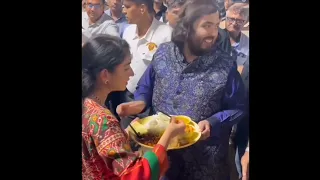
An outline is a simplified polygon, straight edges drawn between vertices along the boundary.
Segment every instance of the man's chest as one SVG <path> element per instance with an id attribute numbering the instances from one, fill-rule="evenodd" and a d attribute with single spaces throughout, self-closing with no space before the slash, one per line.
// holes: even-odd
<path id="1" fill-rule="evenodd" d="M 203 66 L 197 67 L 196 63 L 193 65 L 183 66 L 182 63 L 170 63 L 170 61 L 161 61 L 155 65 L 155 75 L 156 79 L 155 86 L 162 89 L 165 89 L 166 92 L 170 91 L 170 94 L 174 94 L 178 95 L 183 94 L 187 96 L 205 97 L 222 88 L 223 88 L 226 83 L 230 68 L 226 67 L 218 66 L 206 67 L 200 68 Z"/>
<path id="2" fill-rule="evenodd" d="M 132 57 L 132 64 L 131 64 L 133 68 L 141 66 L 148 66 L 151 62 L 153 58 L 153 56 L 160 44 L 164 42 L 158 39 L 154 38 L 153 38 L 149 40 L 143 39 L 139 39 L 137 38 L 132 40 L 127 40 L 130 46 L 130 50 Z"/>
<path id="3" fill-rule="evenodd" d="M 82 27 L 84 30 L 85 31 L 89 34 L 94 35 L 99 34 L 103 32 L 103 28 L 104 29 L 106 28 L 104 23 L 102 24 L 92 24 L 91 26 L 87 20 L 84 20 L 82 23 Z"/>
<path id="4" fill-rule="evenodd" d="M 240 66 L 245 65 L 243 64 L 247 61 L 249 54 L 248 48 L 247 50 L 245 47 L 241 47 L 239 43 L 235 43 L 234 45 L 233 43 L 232 49 L 233 47 L 233 52 L 235 55 L 236 57 L 237 55 L 237 65 Z"/>
<path id="5" fill-rule="evenodd" d="M 88 26 L 87 29 L 84 30 L 86 31 L 92 35 L 103 34 L 103 29 L 104 29 L 106 28 L 102 26 L 104 25 L 91 25 L 93 26 Z"/>
<path id="6" fill-rule="evenodd" d="M 245 63 L 249 58 L 249 43 L 248 39 L 244 38 L 241 38 L 244 36 L 241 36 L 240 42 L 236 43 L 233 43 L 232 47 L 233 47 L 236 53 L 237 57 L 237 64 L 238 66 L 242 65 L 246 64 Z"/>

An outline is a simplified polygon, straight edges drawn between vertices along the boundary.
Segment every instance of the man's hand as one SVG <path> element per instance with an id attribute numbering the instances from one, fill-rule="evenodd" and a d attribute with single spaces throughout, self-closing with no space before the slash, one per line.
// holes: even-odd
<path id="1" fill-rule="evenodd" d="M 131 102 L 123 103 L 117 106 L 116 110 L 117 114 L 121 117 L 131 116 L 132 115 L 136 115 L 142 112 L 146 105 L 145 102 L 141 101 L 133 101 Z"/>
<path id="2" fill-rule="evenodd" d="M 249 153 L 247 150 L 244 155 L 243 155 L 241 159 L 242 171 L 242 180 L 249 180 Z"/>
<path id="3" fill-rule="evenodd" d="M 210 124 L 208 120 L 203 120 L 199 122 L 198 125 L 200 129 L 201 133 L 201 138 L 199 139 L 203 140 L 208 139 L 206 138 L 210 137 L 210 128 L 211 128 Z"/>

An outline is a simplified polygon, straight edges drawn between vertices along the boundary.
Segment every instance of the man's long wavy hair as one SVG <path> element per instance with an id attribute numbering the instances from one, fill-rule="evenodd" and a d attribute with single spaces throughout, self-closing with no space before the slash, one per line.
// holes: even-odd
<path id="1" fill-rule="evenodd" d="M 215 0 L 188 0 L 182 7 L 181 11 L 179 15 L 179 19 L 177 25 L 174 29 L 172 33 L 172 41 L 176 44 L 180 44 L 185 42 L 189 35 L 191 35 L 195 31 L 193 27 L 194 23 L 202 17 L 211 14 L 218 12 L 218 8 Z"/>

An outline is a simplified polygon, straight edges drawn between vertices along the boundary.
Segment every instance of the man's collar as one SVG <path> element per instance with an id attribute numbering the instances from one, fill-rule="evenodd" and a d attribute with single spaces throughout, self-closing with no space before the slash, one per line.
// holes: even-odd
<path id="1" fill-rule="evenodd" d="M 162 4 L 160 11 L 158 13 L 157 12 L 155 16 L 162 16 L 164 12 L 165 13 L 167 9 L 167 7 Z"/>
<path id="2" fill-rule="evenodd" d="M 157 19 L 153 18 L 152 24 L 150 26 L 147 32 L 143 37 L 145 39 L 149 42 L 150 42 L 154 34 L 154 32 L 158 26 L 159 22 Z M 136 25 L 136 33 L 134 37 L 133 36 L 133 40 L 137 38 L 139 38 L 138 35 L 138 28 Z"/>
<path id="3" fill-rule="evenodd" d="M 110 9 L 109 9 L 105 11 L 105 15 L 106 14 L 111 17 L 112 17 L 112 14 Z M 121 12 L 121 17 L 118 19 L 114 21 L 116 22 L 125 18 L 126 18 L 124 14 L 122 13 Z"/>
<path id="4" fill-rule="evenodd" d="M 104 13 L 103 13 L 99 19 L 93 24 L 90 25 L 89 22 L 90 21 L 88 16 L 86 12 L 85 14 L 85 18 L 84 16 L 83 18 L 86 22 L 88 25 L 88 27 L 93 26 L 98 26 L 104 22 L 106 20 L 108 20 L 108 15 Z"/>
<path id="5" fill-rule="evenodd" d="M 93 24 L 91 25 L 99 25 L 103 23 L 103 22 L 109 18 L 107 18 L 108 14 L 107 16 L 104 12 L 101 17 Z"/>

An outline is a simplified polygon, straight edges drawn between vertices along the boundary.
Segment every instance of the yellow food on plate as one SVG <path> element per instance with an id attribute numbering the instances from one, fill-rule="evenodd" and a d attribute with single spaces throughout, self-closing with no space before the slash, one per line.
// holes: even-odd
<path id="1" fill-rule="evenodd" d="M 186 124 L 188 124 L 192 121 L 190 117 L 182 115 L 177 115 L 179 116 L 174 116 L 175 119 L 181 121 L 182 121 Z"/>
<path id="2" fill-rule="evenodd" d="M 158 114 L 141 119 L 138 120 L 130 124 L 133 126 L 133 127 L 143 138 L 140 139 L 136 137 L 134 133 L 129 128 L 130 135 L 134 141 L 142 146 L 142 147 L 151 149 L 157 144 L 165 130 L 170 123 L 170 118 L 162 113 L 158 113 Z M 168 145 L 168 150 L 173 149 L 179 149 L 184 148 L 190 146 L 195 143 L 200 139 L 201 135 L 198 125 L 194 122 L 187 116 L 181 115 L 177 115 L 179 116 L 174 116 L 176 120 L 181 121 L 186 124 L 185 133 L 179 135 L 171 139 L 169 146 Z"/>

